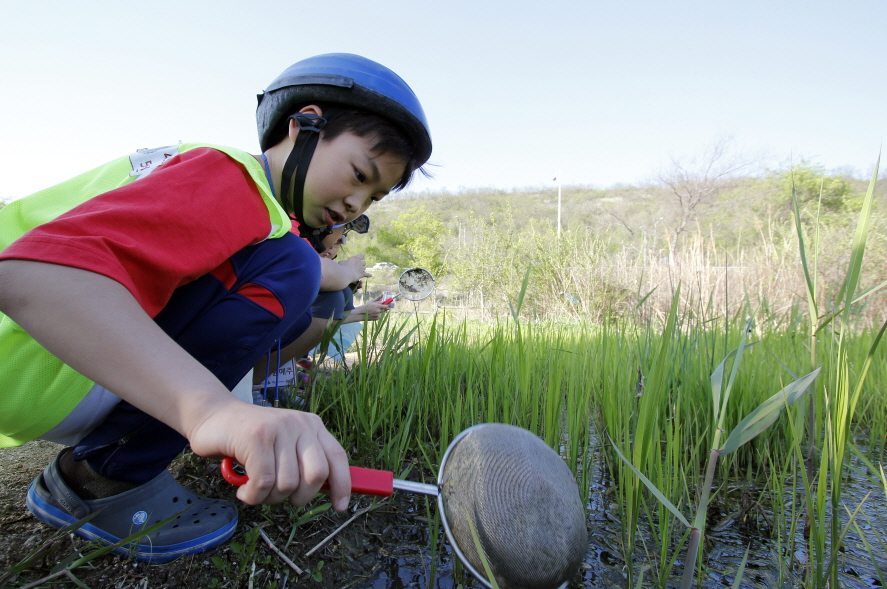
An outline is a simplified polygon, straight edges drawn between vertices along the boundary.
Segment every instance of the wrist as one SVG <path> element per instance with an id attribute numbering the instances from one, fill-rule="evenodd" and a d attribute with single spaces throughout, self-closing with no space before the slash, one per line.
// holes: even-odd
<path id="1" fill-rule="evenodd" d="M 197 432 L 210 420 L 229 410 L 235 405 L 234 410 L 238 412 L 242 409 L 242 402 L 227 391 L 223 394 L 207 391 L 191 394 L 186 392 L 183 396 L 175 415 L 168 423 L 190 441 L 194 438 Z M 172 421 L 177 421 L 179 426 L 173 425 Z"/>

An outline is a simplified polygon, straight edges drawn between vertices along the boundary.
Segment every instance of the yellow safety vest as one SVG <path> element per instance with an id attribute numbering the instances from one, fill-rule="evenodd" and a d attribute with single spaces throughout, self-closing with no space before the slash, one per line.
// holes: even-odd
<path id="1" fill-rule="evenodd" d="M 0 312 L 0 448 L 20 445 L 36 438 L 55 427 L 82 401 L 94 383 L 54 356 L 5 315 Z M 170 157 L 197 148 L 211 148 L 222 152 L 243 165 L 255 183 L 268 210 L 270 225 L 269 238 L 278 238 L 290 232 L 291 221 L 274 197 L 263 168 L 252 155 L 237 149 L 213 145 L 192 143 L 148 150 L 140 150 L 59 184 L 13 202 L 0 209 L 0 250 L 4 249 L 31 229 L 52 220 L 94 197 L 127 184 L 149 174 Z"/>

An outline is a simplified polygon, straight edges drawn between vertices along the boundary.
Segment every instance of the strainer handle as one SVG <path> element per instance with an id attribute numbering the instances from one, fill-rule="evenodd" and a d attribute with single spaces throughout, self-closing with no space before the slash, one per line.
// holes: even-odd
<path id="1" fill-rule="evenodd" d="M 394 472 L 351 466 L 349 467 L 351 479 L 351 493 L 384 497 L 390 496 L 394 489 Z M 247 483 L 249 479 L 247 475 L 238 473 L 234 468 L 234 460 L 230 457 L 224 457 L 221 464 L 221 473 L 228 482 L 236 486 L 241 486 Z M 328 485 L 324 484 L 323 489 L 327 489 Z"/>
<path id="2" fill-rule="evenodd" d="M 394 472 L 377 470 L 352 466 L 350 468 L 352 493 L 385 497 L 389 496 L 393 493 L 394 487 Z"/>

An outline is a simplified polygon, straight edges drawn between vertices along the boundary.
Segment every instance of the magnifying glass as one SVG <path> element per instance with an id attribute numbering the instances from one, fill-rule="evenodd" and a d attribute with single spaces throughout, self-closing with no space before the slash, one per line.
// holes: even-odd
<path id="1" fill-rule="evenodd" d="M 400 296 L 411 301 L 420 301 L 427 297 L 435 290 L 436 284 L 433 276 L 427 269 L 417 267 L 405 270 L 398 279 L 398 294 L 381 302 L 381 304 L 386 305 L 390 304 L 393 300 Z"/>

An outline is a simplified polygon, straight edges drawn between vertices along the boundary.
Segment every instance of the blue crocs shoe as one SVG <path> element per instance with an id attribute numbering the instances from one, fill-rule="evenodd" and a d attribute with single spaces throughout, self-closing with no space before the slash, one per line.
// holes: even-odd
<path id="1" fill-rule="evenodd" d="M 199 497 L 178 483 L 167 470 L 148 482 L 128 491 L 106 498 L 91 500 L 82 500 L 68 487 L 58 468 L 59 456 L 30 484 L 26 500 L 27 507 L 35 517 L 53 527 L 60 528 L 73 523 L 92 513 L 101 512 L 77 530 L 76 535 L 107 545 L 112 545 L 129 536 L 172 516 L 178 516 L 166 525 L 132 543 L 113 549 L 115 553 L 151 563 L 165 563 L 187 554 L 199 553 L 215 547 L 229 539 L 236 529 L 238 518 L 237 508 L 230 502 Z"/>

